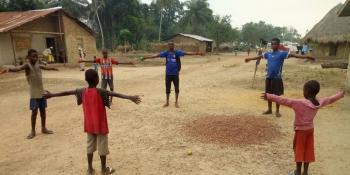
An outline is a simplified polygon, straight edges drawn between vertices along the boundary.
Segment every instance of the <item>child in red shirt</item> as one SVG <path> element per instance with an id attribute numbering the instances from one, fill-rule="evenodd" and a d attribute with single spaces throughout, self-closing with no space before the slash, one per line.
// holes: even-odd
<path id="1" fill-rule="evenodd" d="M 94 171 L 92 167 L 93 152 L 95 152 L 98 147 L 98 152 L 100 156 L 102 173 L 105 174 L 111 174 L 115 171 L 111 168 L 106 166 L 106 155 L 109 154 L 108 145 L 108 133 L 109 133 L 107 120 L 106 109 L 105 107 L 110 107 L 109 97 L 113 96 L 116 97 L 130 100 L 138 105 L 142 101 L 138 96 L 130 96 L 117 93 L 97 88 L 96 87 L 99 82 L 99 78 L 97 73 L 94 69 L 90 69 L 85 72 L 85 79 L 89 84 L 88 88 L 84 88 L 75 90 L 58 93 L 48 93 L 43 96 L 46 98 L 59 97 L 61 96 L 76 95 L 78 105 L 82 104 L 83 108 L 84 116 L 84 130 L 87 134 L 87 144 L 88 170 L 88 174 L 93 174 Z"/>

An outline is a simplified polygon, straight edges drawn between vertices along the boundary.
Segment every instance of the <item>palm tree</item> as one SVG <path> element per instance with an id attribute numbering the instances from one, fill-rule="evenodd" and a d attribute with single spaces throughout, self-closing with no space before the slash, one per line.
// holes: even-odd
<path id="1" fill-rule="evenodd" d="M 207 24 L 213 20 L 213 12 L 209 7 L 209 3 L 205 0 L 190 0 L 186 2 L 185 3 L 185 7 L 186 5 L 187 9 L 184 16 L 182 20 L 182 22 L 185 26 L 193 28 L 191 32 L 197 33 L 201 33 L 200 29 Z"/>

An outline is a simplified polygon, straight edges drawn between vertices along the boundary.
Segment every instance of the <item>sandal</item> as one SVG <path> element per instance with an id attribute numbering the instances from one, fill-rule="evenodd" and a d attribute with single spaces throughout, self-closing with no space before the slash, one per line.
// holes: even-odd
<path id="1" fill-rule="evenodd" d="M 287 174 L 290 175 L 296 175 L 295 170 L 294 170 L 289 173 Z"/>

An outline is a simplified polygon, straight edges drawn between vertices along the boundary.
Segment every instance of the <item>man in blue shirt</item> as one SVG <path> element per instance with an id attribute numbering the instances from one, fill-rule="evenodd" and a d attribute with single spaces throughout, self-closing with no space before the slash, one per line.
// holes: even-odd
<path id="1" fill-rule="evenodd" d="M 164 106 L 164 107 L 168 107 L 169 105 L 169 100 L 171 89 L 171 83 L 173 83 L 175 88 L 175 104 L 176 108 L 179 108 L 178 102 L 179 90 L 179 73 L 181 69 L 181 63 L 180 58 L 186 55 L 204 55 L 203 53 L 197 52 L 198 53 L 192 52 L 186 52 L 179 50 L 175 50 L 175 45 L 173 42 L 169 42 L 168 45 L 168 50 L 156 55 L 145 57 L 144 56 L 143 60 L 156 58 L 158 57 L 165 58 L 166 60 L 166 79 L 165 77 L 166 85 L 166 102 Z"/>
<path id="2" fill-rule="evenodd" d="M 259 60 L 263 58 L 267 60 L 267 70 L 265 88 L 265 93 L 276 94 L 274 95 L 279 95 L 279 96 L 284 94 L 284 90 L 282 78 L 282 71 L 284 60 L 290 57 L 293 57 L 303 59 L 315 60 L 315 58 L 311 56 L 301 55 L 279 50 L 280 40 L 277 38 L 273 38 L 271 42 L 271 46 L 272 50 L 271 52 L 267 52 L 262 55 L 252 58 L 246 58 L 244 62 L 248 62 L 254 60 Z M 272 102 L 268 100 L 268 110 L 262 114 L 265 114 L 263 115 L 272 114 Z M 276 117 L 281 117 L 281 115 L 279 111 L 279 104 L 276 104 Z"/>

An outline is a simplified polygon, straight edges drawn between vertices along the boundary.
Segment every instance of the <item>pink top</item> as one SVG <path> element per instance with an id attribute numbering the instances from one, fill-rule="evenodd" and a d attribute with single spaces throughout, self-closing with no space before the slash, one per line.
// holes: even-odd
<path id="1" fill-rule="evenodd" d="M 315 106 L 312 102 L 306 99 L 289 99 L 285 97 L 278 96 L 271 94 L 267 94 L 267 100 L 275 102 L 281 105 L 287 106 L 293 109 L 295 113 L 294 130 L 307 130 L 312 129 L 314 128 L 313 124 L 313 120 L 316 115 L 318 110 L 322 107 L 335 102 L 340 99 L 344 97 L 344 92 L 339 92 L 333 96 L 322 98 L 318 100 L 320 104 L 319 106 Z"/>

